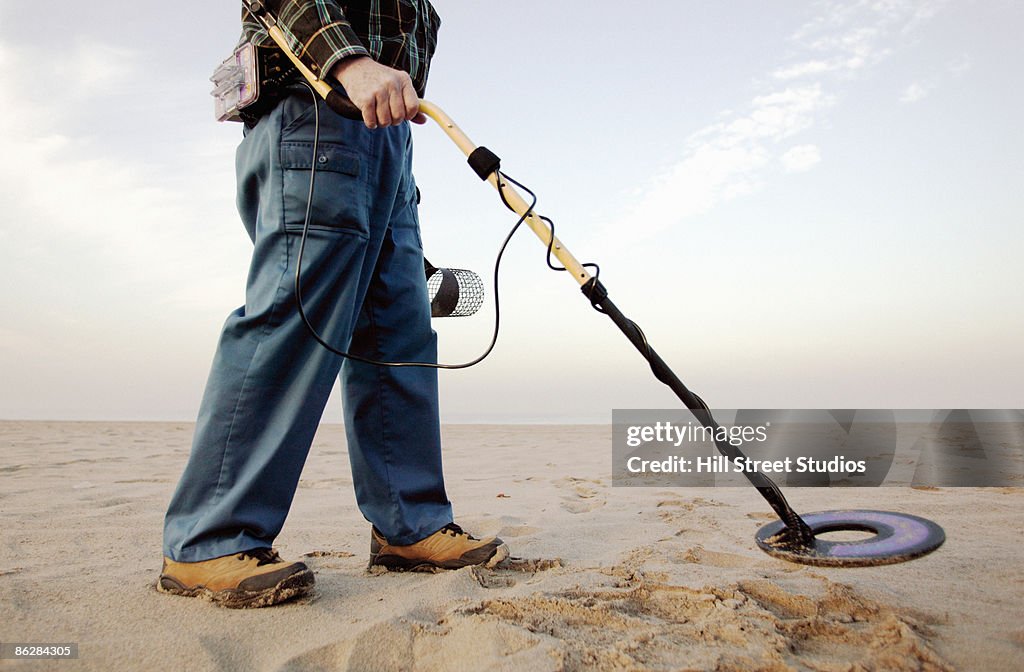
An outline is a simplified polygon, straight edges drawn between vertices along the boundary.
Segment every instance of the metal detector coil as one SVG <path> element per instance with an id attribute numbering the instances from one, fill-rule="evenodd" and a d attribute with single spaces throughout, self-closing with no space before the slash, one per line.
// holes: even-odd
<path id="1" fill-rule="evenodd" d="M 782 532 L 786 528 L 781 520 L 765 525 L 757 532 L 756 542 L 761 549 L 773 556 L 796 563 L 820 566 L 845 567 L 872 566 L 904 562 L 927 554 L 939 547 L 945 540 L 944 530 L 932 521 L 909 514 L 871 510 L 837 510 L 800 515 L 816 536 L 807 544 L 788 543 Z M 873 537 L 852 541 L 831 541 L 820 538 L 816 535 L 839 531 L 858 531 L 874 533 Z"/>

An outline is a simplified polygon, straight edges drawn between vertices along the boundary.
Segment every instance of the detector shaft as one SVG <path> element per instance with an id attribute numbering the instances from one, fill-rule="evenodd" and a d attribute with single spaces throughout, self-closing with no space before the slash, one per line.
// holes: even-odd
<path id="1" fill-rule="evenodd" d="M 529 203 L 505 180 L 500 180 L 499 171 L 494 171 L 486 180 L 501 193 L 506 203 L 515 211 L 546 246 L 550 245 L 552 253 L 580 285 L 584 285 L 593 278 L 590 274 L 562 243 L 557 237 L 553 237 L 551 229 L 531 207 Z M 478 148 L 470 139 L 451 119 L 440 107 L 426 100 L 420 100 L 420 111 L 435 121 L 467 157 Z"/>

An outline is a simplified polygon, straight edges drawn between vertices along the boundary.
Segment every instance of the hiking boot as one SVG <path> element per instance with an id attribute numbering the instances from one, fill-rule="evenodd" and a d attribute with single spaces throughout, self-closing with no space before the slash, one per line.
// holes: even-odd
<path id="1" fill-rule="evenodd" d="M 509 556 L 508 548 L 500 538 L 478 539 L 465 532 L 457 524 L 451 523 L 431 535 L 413 544 L 404 546 L 391 545 L 374 526 L 371 531 L 371 549 L 369 567 L 382 566 L 390 570 L 409 570 L 430 571 L 438 569 L 456 569 L 471 565 L 480 565 L 492 567 Z"/>
<path id="2" fill-rule="evenodd" d="M 199 562 L 177 562 L 165 557 L 162 572 L 157 583 L 157 591 L 178 595 L 203 597 L 229 608 L 251 608 L 269 606 L 309 592 L 314 584 L 314 574 L 302 562 L 284 562 L 274 549 L 261 548 Z"/>

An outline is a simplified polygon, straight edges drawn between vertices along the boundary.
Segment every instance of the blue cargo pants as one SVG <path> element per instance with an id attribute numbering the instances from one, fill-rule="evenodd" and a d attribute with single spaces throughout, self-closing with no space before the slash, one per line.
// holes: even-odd
<path id="1" fill-rule="evenodd" d="M 239 213 L 254 246 L 244 305 L 231 313 L 224 325 L 200 409 L 190 457 L 165 517 L 164 554 L 177 562 L 194 562 L 271 545 L 285 522 L 305 460 L 335 379 L 340 375 L 347 440 L 356 497 L 362 514 L 395 545 L 417 542 L 453 520 L 442 475 L 436 370 L 417 367 L 385 368 L 344 360 L 316 343 L 297 313 L 293 282 L 302 225 L 305 218 L 311 165 L 316 164 L 315 190 L 302 266 L 302 297 L 306 314 L 323 338 L 337 348 L 382 361 L 436 361 L 436 335 L 431 328 L 411 161 L 410 124 L 373 130 L 330 112 L 320 100 L 320 134 L 316 158 L 312 156 L 314 119 L 312 98 L 305 92 L 287 97 L 245 134 L 236 156 Z"/>

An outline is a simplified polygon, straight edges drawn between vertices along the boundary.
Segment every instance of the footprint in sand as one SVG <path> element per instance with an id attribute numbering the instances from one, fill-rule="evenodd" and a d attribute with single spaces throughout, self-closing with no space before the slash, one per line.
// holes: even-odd
<path id="1" fill-rule="evenodd" d="M 707 550 L 701 544 L 688 549 L 677 557 L 673 559 L 679 562 L 696 564 L 719 568 L 739 568 L 748 567 L 757 563 L 758 561 L 741 555 L 725 552 Z"/>
<path id="2" fill-rule="evenodd" d="M 556 643 L 544 635 L 532 633 L 516 625 L 495 619 L 489 621 L 477 616 L 452 613 L 437 621 L 426 621 L 404 616 L 377 623 L 357 634 L 323 646 L 312 648 L 286 661 L 275 669 L 281 672 L 327 672 L 335 670 L 418 670 L 424 672 L 444 672 L 455 669 L 526 670 L 545 672 L 566 669 L 559 659 Z"/>
<path id="3" fill-rule="evenodd" d="M 701 497 L 688 498 L 674 497 L 659 501 L 656 506 L 659 519 L 668 524 L 676 524 L 684 520 L 689 526 L 677 531 L 677 536 L 695 529 L 720 529 L 719 514 L 712 514 L 702 510 L 711 507 L 729 506 L 718 501 L 705 499 Z"/>
<path id="4" fill-rule="evenodd" d="M 546 636 L 559 669 L 713 669 L 718 670 L 845 669 L 928 670 L 952 672 L 952 668 L 932 647 L 933 632 L 914 615 L 895 607 L 877 603 L 846 586 L 826 582 L 824 590 L 806 594 L 788 591 L 769 581 L 758 580 L 696 589 L 668 584 L 641 573 L 622 588 L 590 589 L 579 587 L 565 591 L 483 600 L 479 605 L 463 608 L 455 614 L 483 625 L 507 624 L 520 628 L 524 634 Z M 895 668 L 892 661 L 904 662 Z"/>
<path id="5" fill-rule="evenodd" d="M 340 569 L 347 568 L 347 564 L 336 562 L 332 562 L 332 559 L 344 559 L 356 557 L 353 553 L 345 551 L 315 550 L 303 554 L 302 557 L 311 561 L 309 564 L 313 565 L 314 569 Z"/>
<path id="6" fill-rule="evenodd" d="M 507 525 L 501 528 L 497 535 L 503 539 L 514 538 L 529 536 L 543 531 L 543 528 L 531 526 L 523 524 L 524 525 Z"/>
<path id="7" fill-rule="evenodd" d="M 303 557 L 312 558 L 328 557 L 345 558 L 354 557 L 354 554 L 346 551 L 330 551 L 317 550 L 305 553 L 304 552 Z"/>
<path id="8" fill-rule="evenodd" d="M 492 568 L 474 566 L 470 568 L 470 572 L 480 585 L 485 588 L 497 588 L 510 587 L 516 585 L 518 576 L 528 575 L 532 577 L 535 573 L 563 567 L 562 559 L 508 557 Z"/>
<path id="9" fill-rule="evenodd" d="M 562 498 L 561 507 L 570 513 L 577 514 L 589 512 L 602 507 L 606 504 L 606 499 L 598 488 L 604 485 L 602 481 L 593 479 L 586 479 L 571 477 L 565 477 L 554 482 L 559 489 L 567 492 Z"/>
<path id="10" fill-rule="evenodd" d="M 304 489 L 330 489 L 346 487 L 351 485 L 352 480 L 342 477 L 335 478 L 326 478 L 309 480 L 305 479 L 300 480 L 298 487 Z"/>

